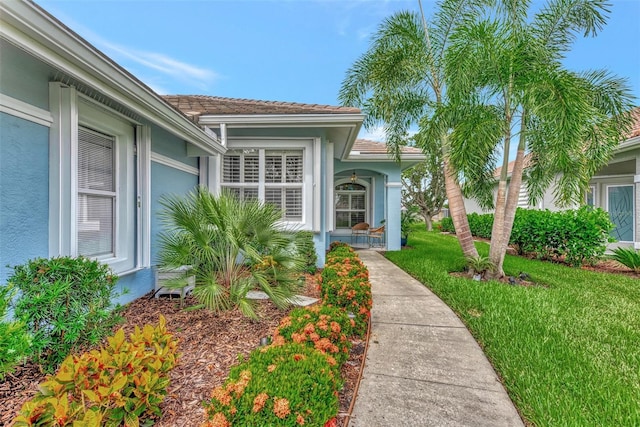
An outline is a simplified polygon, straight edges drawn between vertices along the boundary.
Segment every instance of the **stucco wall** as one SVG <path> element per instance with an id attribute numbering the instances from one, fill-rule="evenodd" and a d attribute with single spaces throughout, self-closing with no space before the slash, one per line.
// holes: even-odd
<path id="1" fill-rule="evenodd" d="M 152 183 L 151 192 L 151 256 L 152 264 L 156 264 L 157 259 L 158 245 L 157 235 L 162 229 L 161 221 L 159 217 L 159 213 L 162 209 L 159 202 L 163 195 L 184 195 L 190 191 L 198 185 L 198 177 L 194 175 L 175 169 L 165 165 L 152 162 L 151 169 L 151 179 Z"/>
<path id="2" fill-rule="evenodd" d="M 48 256 L 48 220 L 49 216 L 48 205 L 48 175 L 49 171 L 48 158 L 48 128 L 4 113 L 0 113 L 0 246 L 0 283 L 4 283 L 12 271 L 5 266 L 22 264 L 29 259 Z"/>

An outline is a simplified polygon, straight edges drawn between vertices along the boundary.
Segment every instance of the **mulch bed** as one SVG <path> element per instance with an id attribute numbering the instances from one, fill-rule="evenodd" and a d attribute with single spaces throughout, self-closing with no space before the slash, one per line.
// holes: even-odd
<path id="1" fill-rule="evenodd" d="M 128 304 L 122 315 L 126 322 L 121 326 L 128 332 L 133 331 L 134 325 L 156 324 L 161 314 L 166 318 L 167 327 L 179 340 L 180 363 L 169 373 L 171 380 L 167 396 L 161 406 L 163 415 L 154 425 L 161 427 L 186 427 L 199 426 L 204 420 L 204 411 L 200 402 L 209 398 L 213 388 L 223 383 L 233 365 L 237 364 L 239 355 L 246 356 L 259 345 L 261 337 L 271 336 L 276 326 L 288 312 L 279 310 L 269 301 L 258 301 L 259 321 L 253 321 L 246 318 L 236 310 L 215 314 L 207 310 L 184 311 L 180 307 L 179 300 L 163 298 L 155 299 L 144 296 Z M 45 377 L 36 364 L 25 364 L 0 382 L 0 425 L 8 425 L 24 402 L 35 394 L 38 385 Z M 361 340 L 354 340 L 350 358 L 344 365 L 342 371 L 344 386 L 339 395 L 340 406 L 337 426 L 343 426 L 348 415 L 360 375 L 366 343 Z M 301 294 L 313 297 L 320 297 L 315 276 L 308 276 L 306 288 Z M 187 296 L 185 306 L 194 305 L 194 300 Z"/>

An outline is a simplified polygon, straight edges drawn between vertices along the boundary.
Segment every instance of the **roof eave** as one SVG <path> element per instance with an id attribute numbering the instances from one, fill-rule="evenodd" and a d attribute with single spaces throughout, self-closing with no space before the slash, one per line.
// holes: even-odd
<path id="1" fill-rule="evenodd" d="M 629 139 L 628 139 L 619 144 L 614 151 L 614 153 L 619 153 L 634 149 L 640 147 L 640 135 L 637 136 Z"/>
<path id="2" fill-rule="evenodd" d="M 0 29 L 0 37 L 55 68 L 60 70 L 86 85 L 91 87 L 157 125 L 164 128 L 209 154 L 215 155 L 226 151 L 215 136 L 205 133 L 200 127 L 176 110 L 156 93 L 123 69 L 75 33 L 69 29 L 33 2 L 0 2 L 0 15 L 2 22 Z"/>
<path id="3" fill-rule="evenodd" d="M 324 114 L 255 114 L 233 115 L 212 115 L 204 114 L 200 116 L 198 120 L 201 125 L 218 125 L 224 122 L 228 128 L 239 127 L 243 127 L 288 126 L 296 126 L 305 127 L 321 125 L 328 126 L 343 126 L 350 123 L 362 123 L 365 117 L 363 114 L 347 113 L 328 113 Z"/>
<path id="4" fill-rule="evenodd" d="M 388 154 L 351 154 L 343 161 L 354 162 L 395 162 L 392 156 Z M 423 154 L 405 154 L 400 155 L 400 162 L 404 167 L 406 162 L 407 167 L 411 166 L 425 160 L 426 156 Z"/>

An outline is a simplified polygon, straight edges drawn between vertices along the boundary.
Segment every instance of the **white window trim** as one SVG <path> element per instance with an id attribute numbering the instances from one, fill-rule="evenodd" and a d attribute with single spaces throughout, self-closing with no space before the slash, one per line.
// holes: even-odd
<path id="1" fill-rule="evenodd" d="M 116 204 L 117 219 L 115 226 L 115 257 L 96 257 L 102 262 L 108 264 L 116 274 L 124 274 L 149 266 L 150 260 L 150 130 L 145 126 L 138 126 L 133 122 L 125 120 L 122 116 L 78 93 L 75 88 L 53 81 L 50 85 L 50 107 L 53 120 L 51 125 L 50 136 L 49 247 L 49 256 L 77 256 L 77 174 L 78 126 L 84 126 L 116 137 L 116 160 L 118 200 Z M 134 172 L 134 146 L 138 143 L 138 181 Z M 134 198 L 137 192 L 138 200 Z"/>
<path id="2" fill-rule="evenodd" d="M 316 184 L 316 177 L 320 177 L 320 158 L 315 154 L 320 152 L 320 138 L 228 138 L 227 145 L 228 150 L 241 149 L 276 150 L 290 151 L 303 150 L 303 169 L 304 173 L 302 187 L 303 191 L 302 208 L 302 221 L 281 221 L 282 225 L 300 230 L 319 231 L 319 224 L 317 230 L 314 216 L 320 217 L 320 190 Z M 217 192 L 224 186 L 222 180 L 223 167 L 220 161 L 220 166 L 214 173 L 218 174 L 217 185 Z M 261 185 L 261 197 L 265 197 Z M 264 176 L 263 172 L 261 169 L 261 176 Z"/>
<path id="3" fill-rule="evenodd" d="M 51 127 L 53 120 L 52 114 L 48 111 L 22 101 L 4 94 L 0 94 L 0 112 L 8 114 L 35 123 L 48 127 Z"/>
<path id="4" fill-rule="evenodd" d="M 199 177 L 201 172 L 198 168 L 186 164 L 174 159 L 152 151 L 150 155 L 151 161 L 191 174 Z"/>
<path id="5" fill-rule="evenodd" d="M 373 181 L 369 182 L 363 179 L 359 178 L 354 183 L 365 186 L 365 221 L 371 225 L 373 212 L 372 206 L 373 194 L 372 190 L 373 186 Z M 333 198 L 331 204 L 332 209 L 333 223 L 336 224 L 332 235 L 351 235 L 351 228 L 338 228 L 335 218 L 336 214 L 335 203 L 335 196 L 338 192 L 334 189 L 339 185 L 352 182 L 350 178 L 341 178 L 343 179 L 336 180 L 333 185 Z"/>
<path id="6" fill-rule="evenodd" d="M 597 197 L 598 196 L 597 191 L 597 186 L 596 184 L 592 184 L 588 186 L 591 191 L 593 202 L 592 208 L 597 208 L 599 205 Z M 584 199 L 585 205 L 587 202 L 587 195 L 585 195 L 585 201 Z"/>
<path id="7" fill-rule="evenodd" d="M 632 193 L 635 192 L 635 187 L 632 183 L 630 184 L 611 184 L 605 186 L 606 196 L 606 209 L 609 213 L 609 189 L 616 187 L 632 187 Z M 635 195 L 632 198 L 632 239 L 635 239 L 636 233 L 636 219 L 635 221 L 636 216 Z M 633 243 L 634 240 L 625 241 L 619 241 L 619 243 Z"/>

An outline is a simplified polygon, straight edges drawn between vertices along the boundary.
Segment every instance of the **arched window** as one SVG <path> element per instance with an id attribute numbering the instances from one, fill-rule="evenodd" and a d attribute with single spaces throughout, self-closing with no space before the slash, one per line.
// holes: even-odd
<path id="1" fill-rule="evenodd" d="M 335 224 L 337 229 L 349 229 L 358 223 L 367 221 L 368 216 L 368 201 L 367 186 L 357 183 L 346 182 L 336 185 L 335 190 Z"/>

